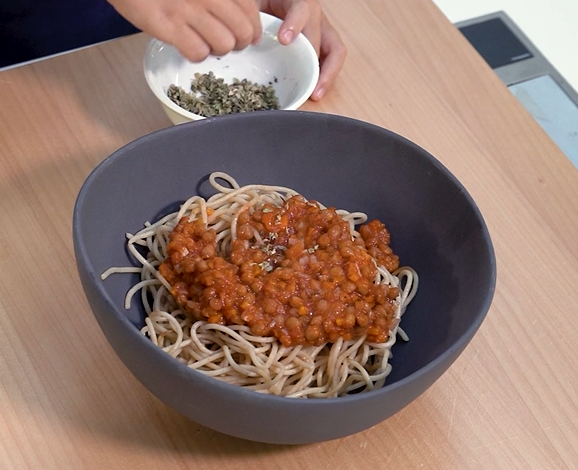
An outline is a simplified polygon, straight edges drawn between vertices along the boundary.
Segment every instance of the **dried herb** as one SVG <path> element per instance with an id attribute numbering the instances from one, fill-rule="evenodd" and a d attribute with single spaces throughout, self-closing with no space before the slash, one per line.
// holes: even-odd
<path id="1" fill-rule="evenodd" d="M 278 100 L 273 87 L 254 83 L 246 79 L 240 80 L 234 79 L 232 84 L 225 83 L 224 79 L 215 77 L 213 71 L 206 74 L 196 73 L 191 85 L 191 91 L 187 92 L 182 87 L 172 84 L 167 91 L 167 96 L 175 103 L 187 111 L 207 117 L 219 115 L 252 111 L 279 109 Z"/>

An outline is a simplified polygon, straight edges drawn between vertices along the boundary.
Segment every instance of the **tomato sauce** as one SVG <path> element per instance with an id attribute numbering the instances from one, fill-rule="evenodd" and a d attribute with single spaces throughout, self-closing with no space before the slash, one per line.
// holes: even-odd
<path id="1" fill-rule="evenodd" d="M 180 307 L 199 319 L 226 325 L 248 325 L 252 333 L 259 336 L 275 336 L 284 346 L 319 345 L 325 342 L 334 342 L 340 337 L 347 341 L 367 334 L 368 342 L 383 342 L 387 340 L 397 306 L 398 288 L 374 284 L 377 269 L 372 258 L 392 273 L 399 265 L 399 260 L 389 247 L 390 234 L 382 223 L 374 220 L 360 227 L 360 239 L 352 239 L 348 223 L 337 214 L 334 208 L 321 209 L 315 201 L 308 202 L 302 196 L 293 196 L 280 208 L 267 204 L 239 216 L 236 228 L 237 236 L 226 259 L 217 253 L 215 231 L 204 227 L 200 220 L 190 222 L 185 218 L 180 220 L 170 236 L 167 259 L 161 264 L 159 271 L 172 287 L 171 292 Z"/>

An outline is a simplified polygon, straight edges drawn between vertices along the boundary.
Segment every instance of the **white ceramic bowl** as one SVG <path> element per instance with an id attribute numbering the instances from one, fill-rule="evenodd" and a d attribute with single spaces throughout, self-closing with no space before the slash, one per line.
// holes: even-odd
<path id="1" fill-rule="evenodd" d="M 264 85 L 271 83 L 274 88 L 279 101 L 279 108 L 286 110 L 294 110 L 300 107 L 309 97 L 316 86 L 319 74 L 318 58 L 313 47 L 307 38 L 301 34 L 289 45 L 285 46 L 278 41 L 277 33 L 283 21 L 271 15 L 260 13 L 263 30 L 262 41 L 256 46 L 251 45 L 241 51 L 234 51 L 222 57 L 210 56 L 202 62 L 194 63 L 187 60 L 172 46 L 155 39 L 151 40 L 147 49 L 144 60 L 144 73 L 149 86 L 162 105 L 165 112 L 174 124 L 203 119 L 204 117 L 184 110 L 169 99 L 166 94 L 171 83 L 180 86 L 189 92 L 191 81 L 196 73 L 204 74 L 211 71 L 219 78 L 224 78 L 225 82 L 230 83 L 235 79 L 246 79 Z"/>

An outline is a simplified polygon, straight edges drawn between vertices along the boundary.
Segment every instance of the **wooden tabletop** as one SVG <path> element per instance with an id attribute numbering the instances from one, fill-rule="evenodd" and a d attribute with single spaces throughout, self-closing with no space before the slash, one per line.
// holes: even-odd
<path id="1" fill-rule="evenodd" d="M 492 234 L 498 262 L 498 284 L 493 304 L 478 334 L 446 374 L 410 406 L 374 428 L 340 440 L 299 447 L 258 444 L 218 434 L 182 417 L 159 402 L 125 368 L 105 340 L 85 300 L 76 271 L 71 238 L 71 218 L 76 195 L 89 172 L 112 151 L 142 135 L 171 125 L 145 83 L 141 63 L 148 36 L 136 35 L 0 73 L 0 469 L 244 469 L 267 468 L 298 469 L 562 469 L 578 467 L 578 172 L 466 41 L 429 0 L 323 0 L 327 12 L 349 47 L 348 61 L 335 86 L 321 103 L 308 102 L 303 109 L 351 116 L 391 129 L 425 147 L 458 177 L 478 203 Z"/>

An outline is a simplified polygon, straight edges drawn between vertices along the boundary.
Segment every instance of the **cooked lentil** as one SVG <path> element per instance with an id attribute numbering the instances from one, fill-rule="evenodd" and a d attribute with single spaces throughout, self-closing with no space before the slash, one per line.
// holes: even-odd
<path id="1" fill-rule="evenodd" d="M 313 345 L 336 341 L 340 337 L 347 340 L 366 335 L 369 342 L 383 342 L 387 340 L 397 304 L 398 288 L 375 283 L 377 269 L 373 258 L 391 272 L 399 267 L 399 258 L 391 251 L 389 233 L 381 222 L 374 220 L 360 227 L 361 238 L 352 238 L 348 223 L 331 208 L 321 209 L 317 203 L 294 195 L 281 208 L 266 204 L 252 211 L 243 212 L 238 218 L 237 237 L 233 242 L 231 252 L 226 258 L 217 253 L 214 229 L 207 230 L 200 220 L 190 222 L 183 217 L 170 235 L 167 258 L 158 270 L 172 287 L 171 293 L 182 308 L 199 319 L 205 319 L 212 323 L 248 325 L 256 336 L 275 336 L 284 346 Z"/>

